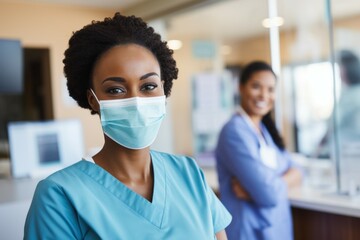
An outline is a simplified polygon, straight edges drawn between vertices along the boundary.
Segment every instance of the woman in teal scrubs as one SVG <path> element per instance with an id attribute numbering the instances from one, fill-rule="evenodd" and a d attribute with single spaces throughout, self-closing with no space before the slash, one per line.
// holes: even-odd
<path id="1" fill-rule="evenodd" d="M 224 229 L 231 222 L 231 216 L 215 195 L 206 182 L 203 174 L 192 158 L 168 154 L 150 150 L 165 114 L 165 100 L 170 94 L 173 79 L 177 78 L 177 69 L 171 51 L 155 31 L 139 18 L 123 16 L 116 12 L 114 17 L 91 23 L 73 34 L 69 41 L 69 47 L 65 52 L 64 67 L 69 93 L 81 107 L 86 108 L 99 115 L 104 135 L 104 147 L 90 159 L 80 161 L 49 176 L 38 184 L 26 221 L 24 239 L 205 239 L 227 239 Z"/>
<path id="2" fill-rule="evenodd" d="M 216 152 L 217 167 L 219 180 L 221 200 L 233 216 L 232 222 L 226 229 L 227 237 L 232 240 L 293 240 L 291 213 L 287 193 L 288 189 L 299 184 L 301 180 L 301 173 L 295 165 L 287 151 L 271 117 L 271 111 L 274 106 L 276 77 L 270 66 L 266 62 L 256 61 L 249 64 L 242 70 L 239 87 L 241 101 L 239 108 L 222 129 L 218 141 Z"/>

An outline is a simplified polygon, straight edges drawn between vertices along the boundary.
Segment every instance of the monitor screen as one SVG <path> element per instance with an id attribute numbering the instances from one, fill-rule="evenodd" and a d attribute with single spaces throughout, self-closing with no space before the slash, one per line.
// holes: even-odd
<path id="1" fill-rule="evenodd" d="M 15 122 L 10 122 L 8 126 L 9 144 L 10 152 L 11 170 L 12 176 L 16 178 L 21 177 L 35 177 L 48 175 L 56 171 L 80 160 L 84 157 L 84 148 L 82 127 L 80 120 L 71 119 L 70 120 L 37 121 Z"/>
<path id="2" fill-rule="evenodd" d="M 23 90 L 23 52 L 20 41 L 18 40 L 4 39 L 0 39 L 0 94 L 17 93 L 21 93 Z"/>

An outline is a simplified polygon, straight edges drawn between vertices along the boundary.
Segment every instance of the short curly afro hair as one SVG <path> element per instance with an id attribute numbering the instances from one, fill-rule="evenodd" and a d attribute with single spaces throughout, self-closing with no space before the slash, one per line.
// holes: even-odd
<path id="1" fill-rule="evenodd" d="M 102 21 L 92 21 L 92 23 L 73 33 L 69 41 L 69 46 L 65 53 L 65 57 L 63 61 L 64 65 L 64 73 L 67 80 L 67 85 L 70 96 L 77 102 L 80 107 L 92 110 L 87 99 L 87 91 L 92 85 L 91 81 L 94 65 L 101 55 L 114 46 L 132 43 L 140 45 L 150 50 L 158 60 L 161 71 L 161 78 L 164 82 L 164 91 L 167 98 L 170 94 L 174 79 L 177 79 L 178 74 L 178 70 L 176 66 L 176 62 L 173 58 L 173 50 L 169 49 L 166 41 L 162 41 L 160 35 L 156 33 L 153 28 L 149 26 L 140 18 L 133 16 L 124 16 L 118 12 L 111 18 L 106 18 Z M 92 114 L 96 113 L 91 111 Z"/>

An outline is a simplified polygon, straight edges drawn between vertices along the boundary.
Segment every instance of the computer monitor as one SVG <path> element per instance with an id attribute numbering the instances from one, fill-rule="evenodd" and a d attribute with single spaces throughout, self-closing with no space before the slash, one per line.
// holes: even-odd
<path id="1" fill-rule="evenodd" d="M 0 94 L 15 94 L 22 93 L 23 89 L 23 51 L 20 40 L 10 39 L 0 39 Z"/>
<path id="2" fill-rule="evenodd" d="M 37 121 L 13 122 L 9 122 L 8 127 L 11 173 L 13 178 L 28 177 L 36 177 L 45 176 L 80 160 L 84 155 L 84 147 L 82 127 L 80 120 L 73 119 L 67 120 Z"/>

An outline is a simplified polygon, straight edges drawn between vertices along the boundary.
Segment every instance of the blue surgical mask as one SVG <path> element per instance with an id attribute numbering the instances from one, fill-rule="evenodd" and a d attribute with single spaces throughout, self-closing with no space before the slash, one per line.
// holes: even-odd
<path id="1" fill-rule="evenodd" d="M 166 111 L 165 104 L 165 96 L 153 97 L 137 97 L 113 100 L 98 100 L 92 89 L 90 89 L 100 106 L 100 115 L 102 127 L 105 134 L 114 141 L 123 146 L 130 149 L 142 149 L 151 145 L 155 140 L 162 122 L 165 116 Z"/>

